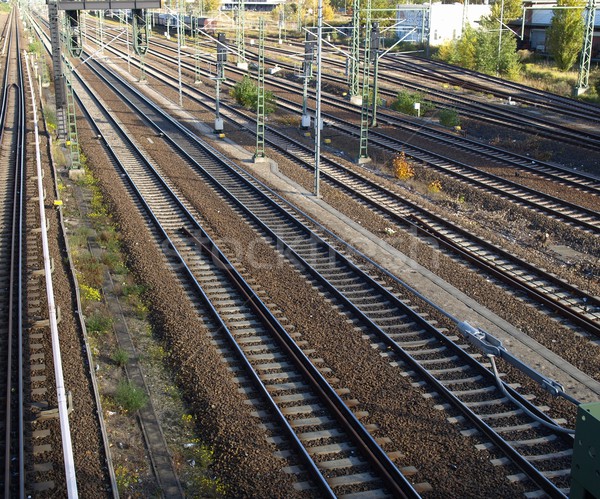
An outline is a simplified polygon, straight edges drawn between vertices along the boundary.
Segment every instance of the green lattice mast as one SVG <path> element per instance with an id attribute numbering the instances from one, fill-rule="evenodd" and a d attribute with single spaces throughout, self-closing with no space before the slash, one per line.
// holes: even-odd
<path id="1" fill-rule="evenodd" d="M 575 91 L 576 95 L 580 95 L 586 91 L 589 87 L 589 77 L 592 54 L 592 45 L 594 34 L 594 26 L 596 7 L 595 0 L 590 0 L 587 8 L 586 25 L 583 49 L 581 53 L 581 60 L 577 86 L 576 86 Z"/>
<path id="2" fill-rule="evenodd" d="M 369 118 L 369 105 L 370 83 L 370 52 L 371 38 L 368 33 L 365 33 L 364 48 L 364 55 L 363 67 L 361 123 L 360 146 L 358 162 L 363 163 L 371 162 L 368 154 L 368 140 Z M 369 30 L 371 26 L 371 0 L 367 0 L 367 4 L 365 12 L 366 17 L 365 22 L 365 30 Z"/>
<path id="3" fill-rule="evenodd" d="M 245 46 L 245 7 L 244 0 L 238 0 L 237 7 L 235 14 L 236 40 L 236 48 L 238 60 L 237 63 L 237 67 L 243 69 L 248 69 L 248 64 L 246 59 Z"/>
<path id="4" fill-rule="evenodd" d="M 350 56 L 348 66 L 348 72 L 349 94 L 352 101 L 359 103 L 357 100 L 359 96 L 359 72 L 360 50 L 360 9 L 361 5 L 360 0 L 353 0 L 353 12 L 352 31 Z"/>
<path id="5" fill-rule="evenodd" d="M 259 23 L 258 72 L 257 83 L 257 117 L 256 121 L 257 125 L 256 136 L 256 151 L 254 157 L 254 162 L 261 162 L 266 159 L 265 150 L 265 142 L 264 138 L 265 134 L 265 90 L 264 86 L 265 82 L 264 65 L 264 20 L 261 16 Z"/>

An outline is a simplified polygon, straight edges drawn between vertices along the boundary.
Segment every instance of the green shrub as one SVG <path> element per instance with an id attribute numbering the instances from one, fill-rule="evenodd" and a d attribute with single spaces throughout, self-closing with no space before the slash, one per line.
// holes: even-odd
<path id="1" fill-rule="evenodd" d="M 111 330 L 113 323 L 113 321 L 111 317 L 98 313 L 96 313 L 86 318 L 86 328 L 89 333 L 105 333 Z"/>
<path id="2" fill-rule="evenodd" d="M 438 114 L 439 121 L 441 125 L 448 127 L 453 127 L 460 126 L 461 123 L 460 118 L 456 110 L 452 109 L 441 109 Z"/>
<path id="3" fill-rule="evenodd" d="M 414 107 L 415 102 L 421 104 L 420 114 L 422 115 L 426 112 L 434 108 L 434 105 L 424 99 L 422 94 L 415 92 L 411 92 L 404 90 L 398 93 L 396 101 L 390 106 L 394 109 L 402 113 L 413 116 L 417 116 L 417 112 Z"/>
<path id="4" fill-rule="evenodd" d="M 112 359 L 115 364 L 120 367 L 123 367 L 128 363 L 129 359 L 129 355 L 127 351 L 122 348 L 118 347 L 115 351 L 112 356 Z"/>
<path id="5" fill-rule="evenodd" d="M 33 54 L 40 55 L 42 54 L 42 45 L 40 41 L 36 40 L 32 42 L 30 42 L 28 48 L 28 52 Z"/>
<path id="6" fill-rule="evenodd" d="M 130 382 L 122 380 L 124 381 L 119 382 L 114 398 L 116 403 L 124 410 L 130 414 L 133 414 L 146 405 L 148 401 L 148 397 L 144 390 L 140 389 Z"/>
<path id="7" fill-rule="evenodd" d="M 139 284 L 133 284 L 129 285 L 124 285 L 122 288 L 122 292 L 124 297 L 136 296 L 141 297 L 147 290 L 146 286 Z"/>
<path id="8" fill-rule="evenodd" d="M 237 103 L 248 109 L 256 109 L 258 96 L 258 86 L 250 77 L 244 76 L 242 80 L 235 85 L 230 91 L 230 95 L 235 99 Z M 269 91 L 265 91 L 265 96 L 264 103 L 266 115 L 275 111 L 275 100 L 273 92 Z"/>

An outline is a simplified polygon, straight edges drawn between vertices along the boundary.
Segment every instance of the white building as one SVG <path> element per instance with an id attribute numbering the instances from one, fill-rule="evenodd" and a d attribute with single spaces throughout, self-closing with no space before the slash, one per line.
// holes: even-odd
<path id="1" fill-rule="evenodd" d="M 546 52 L 546 30 L 551 24 L 554 12 L 553 10 L 542 8 L 547 2 L 537 2 L 525 5 L 525 14 L 524 19 L 520 19 L 510 24 L 517 32 L 523 32 L 523 40 L 521 47 L 542 52 Z M 600 27 L 600 11 L 596 9 L 594 21 L 595 31 L 593 43 L 593 54 L 598 54 L 600 47 L 600 37 L 599 33 Z M 582 15 L 585 21 L 586 13 L 584 9 Z M 553 2 L 550 6 L 556 6 Z"/>
<path id="2" fill-rule="evenodd" d="M 398 37 L 406 41 L 421 42 L 427 32 L 427 20 L 429 20 L 429 44 L 433 46 L 442 44 L 448 41 L 460 38 L 462 34 L 463 20 L 475 28 L 479 20 L 490 13 L 491 9 L 490 5 L 473 5 L 432 3 L 434 4 L 405 4 L 397 5 L 396 20 L 398 24 L 396 28 Z"/>

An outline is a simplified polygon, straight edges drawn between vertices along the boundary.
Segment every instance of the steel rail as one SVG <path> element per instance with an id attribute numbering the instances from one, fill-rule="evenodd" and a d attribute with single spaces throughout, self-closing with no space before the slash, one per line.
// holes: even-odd
<path id="1" fill-rule="evenodd" d="M 365 202 L 388 215 L 396 222 L 416 228 L 419 233 L 432 237 L 443 246 L 483 269 L 504 283 L 514 286 L 532 298 L 538 300 L 596 336 L 600 338 L 600 324 L 593 317 L 589 317 L 585 311 L 575 310 L 573 305 L 569 305 L 547 293 L 541 292 L 539 286 L 530 284 L 526 281 L 501 269 L 487 258 L 481 257 L 474 251 L 468 250 L 451 238 L 432 227 L 430 223 L 414 215 L 405 216 L 399 215 L 397 210 L 387 207 L 370 196 L 350 187 L 345 181 L 327 172 L 327 166 L 324 166 L 324 174 L 326 178 L 339 187 L 359 197 Z M 580 303 L 579 308 L 600 308 L 600 303 L 597 298 L 551 274 L 542 272 L 535 266 L 519 260 L 509 253 L 484 241 L 461 228 L 452 226 L 444 219 L 406 200 L 355 172 L 324 158 L 324 163 L 332 168 L 341 169 L 344 173 L 402 204 L 408 205 L 410 209 L 424 214 L 435 222 L 477 243 L 481 247 L 516 265 L 562 289 Z M 267 135 L 266 140 L 285 154 L 290 154 L 290 148 L 279 144 Z M 269 128 L 268 134 L 275 135 L 289 143 L 289 139 L 274 129 Z M 309 153 L 309 149 L 301 144 L 292 145 Z M 297 161 L 302 161 L 305 167 L 311 168 L 307 161 L 296 157 Z M 241 111 L 230 109 L 236 114 L 246 117 Z M 165 74 L 156 76 L 165 79 Z M 237 127 L 241 124 L 236 122 Z"/>
<path id="2" fill-rule="evenodd" d="M 19 110 L 19 136 L 17 141 L 18 159 L 18 168 L 20 179 L 19 205 L 21 212 L 19 218 L 19 227 L 21 231 L 19 236 L 18 289 L 18 336 L 17 369 L 18 423 L 18 453 L 19 493 L 25 493 L 25 446 L 24 409 L 25 405 L 24 396 L 25 383 L 24 376 L 25 311 L 24 298 L 24 292 L 27 285 L 24 281 L 25 273 L 24 249 L 26 245 L 24 238 L 26 225 L 25 221 L 26 205 L 25 189 L 26 175 L 26 138 L 27 134 L 26 111 L 26 88 L 20 50 L 20 35 L 17 22 L 17 10 L 14 9 L 13 21 L 15 26 L 14 31 L 16 41 L 17 59 L 17 67 L 20 99 Z M 45 222 L 39 221 L 42 227 Z"/>
<path id="3" fill-rule="evenodd" d="M 512 166 L 517 166 L 536 175 L 566 184 L 580 190 L 592 193 L 600 196 L 600 179 L 596 177 L 580 172 L 575 172 L 557 165 L 540 161 L 534 161 L 529 157 L 518 154 L 465 137 L 459 137 L 454 134 L 429 127 L 425 124 L 412 121 L 380 110 L 383 122 L 402 127 L 413 133 L 418 133 L 426 137 L 446 143 L 453 147 L 472 152 L 474 148 L 478 154 L 499 162 L 503 161 Z M 339 106 L 340 101 L 333 96 L 325 97 L 332 100 L 331 105 Z M 165 59 L 164 54 L 151 50 L 150 53 L 161 59 Z M 158 46 L 172 50 L 171 46 L 164 44 Z M 276 80 L 269 83 L 276 86 L 282 86 Z M 347 102 L 343 102 L 344 109 L 348 109 Z M 117 48 L 111 47 L 112 51 L 117 52 Z M 234 68 L 228 68 L 228 70 L 235 72 Z M 188 66 L 184 61 L 183 66 Z M 285 82 L 288 86 L 289 91 L 289 82 Z M 188 88 L 193 88 L 190 84 Z"/>
<path id="4" fill-rule="evenodd" d="M 338 420 L 344 422 L 344 426 L 351 434 L 355 442 L 361 449 L 364 454 L 369 456 L 369 461 L 375 464 L 393 493 L 394 497 L 420 497 L 403 475 L 335 391 L 319 372 L 281 325 L 274 317 L 263 302 L 256 295 L 247 283 L 229 262 L 224 259 L 224 255 L 217 253 L 214 243 L 210 247 L 186 229 L 184 230 L 199 245 L 206 254 L 215 259 L 215 263 L 226 272 L 240 293 L 269 327 L 288 355 L 294 359 L 294 363 L 301 369 L 305 376 L 311 380 L 314 387 L 336 416 Z M 203 238 L 209 237 L 205 232 Z"/>
<path id="5" fill-rule="evenodd" d="M 426 123 L 415 121 L 403 116 L 399 113 L 392 114 L 380 108 L 377 115 L 382 122 L 401 127 L 410 132 L 433 138 L 464 150 L 471 151 L 476 148 L 477 152 L 488 151 L 479 153 L 498 161 L 504 161 L 544 177 L 573 184 L 576 188 L 600 195 L 600 178 L 580 172 L 575 172 L 567 168 L 563 168 L 558 165 L 536 160 L 533 167 L 531 157 L 525 156 L 466 137 L 460 137 L 453 133 L 444 131 L 431 127 Z M 168 44 L 155 44 L 161 47 L 173 50 Z M 151 54 L 161 57 L 162 53 L 150 50 Z M 353 108 L 344 100 L 345 109 Z M 270 80 L 271 85 L 278 85 L 277 80 Z M 335 97 L 324 95 L 326 99 L 336 99 Z M 235 68 L 226 68 L 230 71 L 235 72 Z M 287 85 L 293 84 L 288 81 Z M 574 176 L 576 180 L 571 180 Z"/>
<path id="6" fill-rule="evenodd" d="M 422 84 L 414 83 L 402 80 L 401 85 L 407 88 L 435 96 L 441 100 L 451 103 L 451 108 L 460 111 L 462 115 L 523 130 L 524 127 L 537 130 L 549 138 L 558 137 L 565 142 L 577 146 L 582 146 L 596 150 L 600 149 L 600 135 L 593 134 L 537 117 L 535 120 L 522 116 L 516 116 L 502 107 L 467 98 L 463 95 L 457 96 L 452 93 L 437 89 L 433 89 Z M 386 95 L 391 98 L 395 98 L 398 92 L 383 86 L 379 88 L 380 95 Z M 346 78 L 328 74 L 328 79 L 345 87 L 347 83 Z M 381 73 L 378 81 L 386 81 L 392 84 L 398 84 L 396 79 Z M 277 61 L 278 65 L 283 68 L 294 69 L 291 65 Z M 344 68 L 344 63 L 329 60 L 339 66 Z M 449 107 L 438 101 L 438 107 L 444 108 Z M 283 51 L 282 47 L 274 50 Z"/>
<path id="7" fill-rule="evenodd" d="M 210 262 L 228 275 L 230 280 L 250 305 L 254 308 L 256 314 L 277 338 L 280 344 L 298 367 L 302 370 L 313 386 L 343 425 L 353 436 L 354 441 L 365 455 L 370 456 L 370 460 L 376 467 L 396 497 L 418 497 L 410 484 L 343 402 L 337 394 L 297 346 L 285 330 L 251 288 L 185 207 L 183 203 L 170 189 L 164 180 L 144 158 L 143 153 L 130 141 L 129 145 L 146 164 L 161 185 L 167 192 L 193 225 L 196 231 L 201 234 L 200 238 L 186 228 L 182 228 L 210 258 Z M 227 334 L 231 343 L 253 377 L 264 397 L 271 401 L 272 408 L 279 416 L 280 422 L 287 427 L 292 440 L 296 442 L 297 449 L 304 455 L 316 478 L 322 485 L 328 496 L 334 497 L 333 492 L 312 459 L 309 455 L 282 413 L 273 400 L 271 395 L 257 375 L 252 365 L 245 359 L 245 355 L 201 286 L 196 280 L 173 240 L 165 230 L 126 169 L 122 167 L 122 172 L 128 179 L 140 202 L 151 215 L 164 236 L 181 260 L 182 265 L 186 267 L 189 277 L 193 280 L 198 291 L 203 296 L 203 300 L 209 307 L 212 317 Z"/>
<path id="8" fill-rule="evenodd" d="M 449 175 L 472 184 L 480 188 L 485 188 L 538 210 L 565 219 L 575 226 L 580 225 L 586 230 L 595 231 L 600 231 L 600 227 L 593 222 L 600 216 L 599 212 L 578 205 L 535 190 L 531 188 L 481 170 L 443 155 L 430 152 L 421 147 L 410 145 L 379 132 L 371 128 L 370 133 L 371 142 L 385 149 L 395 152 L 402 149 L 408 154 Z M 355 137 L 360 137 L 360 127 L 348 122 L 340 123 L 338 118 L 327 113 L 323 113 L 331 127 Z M 535 201 L 523 199 L 523 193 L 537 197 L 545 202 L 552 203 L 556 206 L 564 206 L 564 209 L 581 213 L 591 221 L 581 219 Z M 600 196 L 600 187 L 589 186 L 589 182 L 599 183 L 588 179 L 584 183 L 571 181 L 561 176 L 560 181 L 564 183 L 571 182 L 575 188 L 587 191 Z M 325 99 L 330 105 L 347 110 L 355 107 L 328 95 Z M 291 100 L 279 97 L 277 102 L 295 110 L 299 110 L 299 105 Z M 380 121 L 395 125 L 405 126 L 397 117 L 383 117 Z M 478 176 L 488 178 L 497 183 L 503 184 L 503 187 L 497 187 L 473 177 Z M 444 134 L 431 132 L 434 140 L 448 141 Z M 523 192 L 518 194 L 508 193 L 503 189 L 509 189 Z M 284 87 L 281 83 L 271 80 L 270 85 Z M 502 151 L 497 154 L 507 155 L 506 151 Z M 518 166 L 527 168 L 522 162 Z M 533 169 L 536 174 L 541 174 L 537 170 Z M 285 88 L 289 91 L 289 82 Z M 464 171 L 469 173 L 461 173 L 460 168 Z M 494 157 L 496 161 L 502 158 Z M 552 168 L 551 165 L 543 166 Z"/>
<path id="9" fill-rule="evenodd" d="M 6 364 L 4 373 L 6 384 L 4 423 L 5 421 L 3 460 L 4 467 L 2 479 L 4 496 L 8 497 L 14 492 L 24 494 L 24 480 L 22 473 L 24 465 L 23 424 L 23 409 L 22 353 L 24 304 L 23 283 L 24 212 L 25 208 L 23 187 L 24 183 L 25 161 L 24 149 L 26 128 L 25 121 L 25 102 L 20 59 L 18 33 L 13 28 L 13 22 L 17 11 L 13 8 L 8 20 L 3 48 L 3 54 L 8 47 L 4 69 L 1 121 L 2 129 L 0 143 L 11 152 L 8 162 L 8 177 L 12 177 L 12 197 L 10 221 L 8 225 L 10 229 L 9 262 L 2 265 L 10 265 L 7 294 L 7 341 Z M 8 114 L 12 114 L 11 131 L 5 136 Z M 9 84 L 9 75 L 16 75 L 17 81 Z M 16 68 L 11 62 L 16 53 Z M 10 143 L 4 144 L 8 136 Z M 16 476 L 18 484 L 13 486 Z M 11 149 L 15 151 L 14 156 Z"/>
<path id="10" fill-rule="evenodd" d="M 352 309 L 370 331 L 375 332 L 387 343 L 417 372 L 427 371 L 422 365 L 383 332 L 363 311 L 359 309 L 339 290 L 322 275 L 293 248 L 245 205 L 232 191 L 232 186 L 252 190 L 253 196 L 270 206 L 280 211 L 280 216 L 305 233 L 299 240 L 310 241 L 323 250 L 311 250 L 311 254 L 325 254 L 340 264 L 358 274 L 383 296 L 398 307 L 422 328 L 434 335 L 437 341 L 449 348 L 469 365 L 488 380 L 492 374 L 453 342 L 403 303 L 393 294 L 376 282 L 346 258 L 303 225 L 298 219 L 291 216 L 288 210 L 283 209 L 268 196 L 274 197 L 288 206 L 292 206 L 251 175 L 240 171 L 233 164 L 224 174 L 229 178 L 225 186 L 200 164 L 196 162 L 196 169 L 216 187 L 225 196 L 241 209 L 271 237 L 277 242 L 277 246 L 289 260 L 302 263 L 305 270 L 315 277 L 335 296 Z M 165 112 L 113 73 L 112 78 L 128 91 L 136 96 L 136 101 L 129 104 L 132 109 L 142 109 L 146 120 L 176 148 L 187 158 L 193 159 L 183 145 L 184 137 L 193 142 L 204 151 L 211 150 L 215 154 L 223 156 L 201 141 L 182 125 L 176 122 Z M 554 497 L 563 497 L 563 494 L 524 457 L 513 449 L 501 436 L 492 431 L 489 437 L 514 458 L 514 463 L 518 466 L 541 488 Z M 167 131 L 153 120 L 163 121 L 168 120 L 169 125 L 179 129 L 181 135 L 177 138 L 172 138 Z M 549 418 L 513 390 L 506 387 L 528 407 L 546 421 L 551 422 Z M 430 375 L 440 394 L 449 393 L 449 400 L 455 399 L 450 390 Z M 482 432 L 488 434 L 487 424 L 479 425 L 480 418 L 476 417 L 474 422 Z M 562 433 L 558 438 L 568 440 Z M 456 407 L 462 411 L 464 403 Z M 149 116 L 153 113 L 158 116 L 154 119 Z M 253 185 L 261 186 L 258 192 Z M 120 96 L 125 100 L 125 96 L 121 91 Z M 113 72 L 105 68 L 108 75 Z M 465 413 L 468 417 L 468 409 Z M 296 207 L 291 208 L 298 211 Z"/>
<path id="11" fill-rule="evenodd" d="M 426 77 L 444 83 L 458 83 L 464 88 L 480 91 L 492 92 L 495 96 L 508 97 L 516 97 L 510 90 L 519 92 L 519 99 L 527 104 L 552 110 L 558 110 L 562 113 L 570 116 L 583 117 L 593 122 L 600 121 L 599 106 L 546 91 L 508 80 L 450 64 L 446 62 L 422 57 L 414 53 L 388 52 L 387 57 L 379 62 L 380 68 L 384 70 L 392 70 L 398 72 L 401 66 L 413 74 Z M 304 56 L 304 44 L 292 40 L 287 40 L 285 45 L 299 48 L 301 52 L 295 52 L 278 45 L 278 40 L 274 38 L 274 45 L 269 47 L 269 51 L 280 52 L 286 55 Z M 493 87 L 487 86 L 483 83 L 462 79 L 447 72 L 462 74 L 495 86 Z M 345 63 L 336 58 L 326 60 L 327 62 L 340 66 Z M 333 49 L 330 54 L 337 55 Z M 280 61 L 271 59 L 275 64 Z M 439 72 L 431 68 L 440 68 Z"/>
<path id="12" fill-rule="evenodd" d="M 509 165 L 518 167 L 539 176 L 556 181 L 583 191 L 589 192 L 600 196 L 600 180 L 593 176 L 577 172 L 552 164 L 541 161 L 533 161 L 533 167 L 531 158 L 474 140 L 432 128 L 422 123 L 416 123 L 408 119 L 380 110 L 378 114 L 381 122 L 401 127 L 412 133 L 417 133 L 431 139 L 445 143 L 451 147 L 488 157 L 498 162 L 504 161 Z M 325 101 L 334 106 L 341 107 L 346 110 L 354 108 L 344 101 L 342 105 L 334 96 L 325 96 Z M 273 79 L 269 85 L 279 86 L 288 90 L 290 82 L 286 82 L 287 87 Z M 150 53 L 160 58 L 165 58 L 164 54 L 150 49 Z M 157 44 L 169 50 L 173 50 L 172 46 L 165 44 Z M 182 66 L 193 70 L 187 63 L 182 62 Z M 292 101 L 279 97 L 280 101 L 286 101 L 295 105 Z M 233 68 L 226 68 L 231 72 L 239 72 Z M 116 48 L 110 46 L 109 50 L 117 52 Z M 136 60 L 132 63 L 139 65 Z M 284 50 L 276 48 L 274 50 Z"/>
<path id="13" fill-rule="evenodd" d="M 453 81 L 468 89 L 490 92 L 497 96 L 510 97 L 515 97 L 511 90 L 520 93 L 518 98 L 523 102 L 539 107 L 559 112 L 566 115 L 586 119 L 593 122 L 600 122 L 600 106 L 594 105 L 518 83 L 446 63 L 422 58 L 414 55 L 410 56 L 399 54 L 389 63 L 383 65 L 390 69 L 398 71 L 398 63 L 417 73 L 432 76 L 439 81 Z M 463 79 L 457 76 L 447 74 L 448 70 L 460 75 L 465 75 L 484 82 L 480 83 Z M 434 68 L 440 68 L 440 73 L 423 66 L 428 65 Z M 489 82 L 493 87 L 485 86 Z"/>

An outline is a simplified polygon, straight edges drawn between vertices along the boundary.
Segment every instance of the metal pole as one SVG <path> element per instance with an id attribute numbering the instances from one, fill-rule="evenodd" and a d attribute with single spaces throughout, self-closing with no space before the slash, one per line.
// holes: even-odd
<path id="1" fill-rule="evenodd" d="M 177 47 L 178 71 L 178 86 L 179 106 L 182 107 L 182 79 L 181 56 L 181 27 L 180 4 L 178 0 L 177 5 L 177 19 L 178 23 L 177 30 L 177 40 L 178 38 Z"/>
<path id="2" fill-rule="evenodd" d="M 100 39 L 100 52 L 103 56 L 104 54 L 104 10 L 100 11 L 99 19 Z"/>
<path id="3" fill-rule="evenodd" d="M 128 72 L 131 73 L 130 60 L 130 51 L 129 34 L 129 30 L 128 21 L 125 13 L 123 14 L 125 22 L 126 38 L 127 52 L 127 56 Z"/>
<path id="4" fill-rule="evenodd" d="M 257 126 L 256 141 L 256 151 L 254 157 L 254 162 L 257 163 L 266 161 L 265 146 L 265 114 L 264 97 L 265 91 L 264 86 L 265 82 L 264 67 L 265 58 L 264 43 L 264 19 L 260 16 L 259 23 L 259 44 L 258 59 L 257 92 L 257 117 L 256 122 Z"/>
<path id="5" fill-rule="evenodd" d="M 244 0 L 238 0 L 235 19 L 236 35 L 236 50 L 238 59 L 237 60 L 237 67 L 244 70 L 248 70 L 248 63 L 246 59 L 245 46 L 245 7 Z"/>
<path id="6" fill-rule="evenodd" d="M 577 84 L 574 91 L 576 96 L 585 92 L 589 86 L 589 77 L 591 61 L 592 47 L 594 35 L 594 27 L 596 7 L 596 0 L 589 0 L 586 17 L 586 26 L 584 34 L 584 40 L 583 49 L 581 53 L 580 66 Z"/>
<path id="7" fill-rule="evenodd" d="M 432 5 L 432 0 L 430 0 L 429 3 L 429 7 L 427 11 L 427 16 L 426 31 L 425 29 L 426 35 L 425 54 L 428 59 L 430 56 L 430 29 L 431 25 Z"/>
<path id="8" fill-rule="evenodd" d="M 363 79 L 361 114 L 361 131 L 358 163 L 363 164 L 371 161 L 368 155 L 369 105 L 370 85 L 370 45 L 371 37 L 368 31 L 371 24 L 371 0 L 367 0 L 366 15 L 364 50 Z"/>
<path id="9" fill-rule="evenodd" d="M 503 21 L 504 0 L 502 0 L 501 4 L 501 8 L 499 26 L 498 48 L 497 69 L 497 73 L 499 76 L 500 71 L 500 67 L 501 45 L 502 41 Z"/>
<path id="10" fill-rule="evenodd" d="M 215 110 L 216 114 L 215 119 L 215 125 L 214 129 L 215 133 L 221 133 L 223 130 L 223 121 L 220 115 L 220 88 L 221 82 L 224 78 L 224 64 L 227 58 L 226 38 L 224 33 L 217 33 L 217 54 L 216 77 L 216 83 Z"/>
<path id="11" fill-rule="evenodd" d="M 359 75 L 360 45 L 360 16 L 361 0 L 353 0 L 353 19 L 351 41 L 351 49 L 349 63 L 349 73 L 348 78 L 350 101 L 356 104 L 361 104 L 360 96 Z"/>
<path id="12" fill-rule="evenodd" d="M 305 41 L 305 54 L 302 67 L 303 73 L 303 98 L 302 119 L 301 124 L 302 128 L 308 128 L 310 125 L 310 117 L 308 114 L 307 104 L 308 100 L 308 85 L 309 81 L 312 76 L 312 69 L 314 54 L 314 48 L 313 44 L 317 40 L 313 40 L 314 34 L 307 30 Z"/>
<path id="13" fill-rule="evenodd" d="M 322 46 L 322 35 L 323 13 L 323 0 L 319 0 L 318 3 L 317 40 L 317 68 L 316 91 L 315 143 L 315 163 L 314 186 L 314 193 L 316 197 L 320 197 L 320 151 L 321 129 L 321 82 Z"/>
<path id="14" fill-rule="evenodd" d="M 281 44 L 282 42 L 282 26 L 283 24 L 282 15 L 283 10 L 279 15 L 278 28 L 278 43 Z M 282 5 L 282 10 L 284 7 L 282 3 Z"/>
<path id="15" fill-rule="evenodd" d="M 219 74 L 220 72 L 218 68 L 217 70 L 216 86 L 215 107 L 215 124 L 220 123 L 220 86 L 221 78 Z M 221 63 L 217 63 L 217 67 L 219 68 L 220 64 Z M 215 125 L 215 130 L 218 131 L 217 129 L 217 125 Z"/>
<path id="16" fill-rule="evenodd" d="M 303 99 L 302 122 L 302 127 L 308 127 L 310 124 L 310 119 L 308 115 L 307 105 L 308 93 L 308 89 L 309 73 L 307 69 L 305 69 L 303 77 L 304 80 L 303 85 Z M 304 65 L 309 64 L 305 62 Z"/>
<path id="17" fill-rule="evenodd" d="M 377 124 L 376 118 L 377 110 L 377 105 L 378 83 L 378 63 L 379 59 L 377 51 L 374 56 L 374 74 L 373 79 L 374 77 L 373 90 L 373 113 L 371 126 L 376 128 Z"/>
<path id="18" fill-rule="evenodd" d="M 378 78 L 378 65 L 380 41 L 380 33 L 379 22 L 373 22 L 372 24 L 370 36 L 371 38 L 369 59 L 372 59 L 374 66 L 373 100 L 373 105 L 372 110 L 373 114 L 372 119 L 371 126 L 377 126 L 376 118 L 377 108 Z"/>

